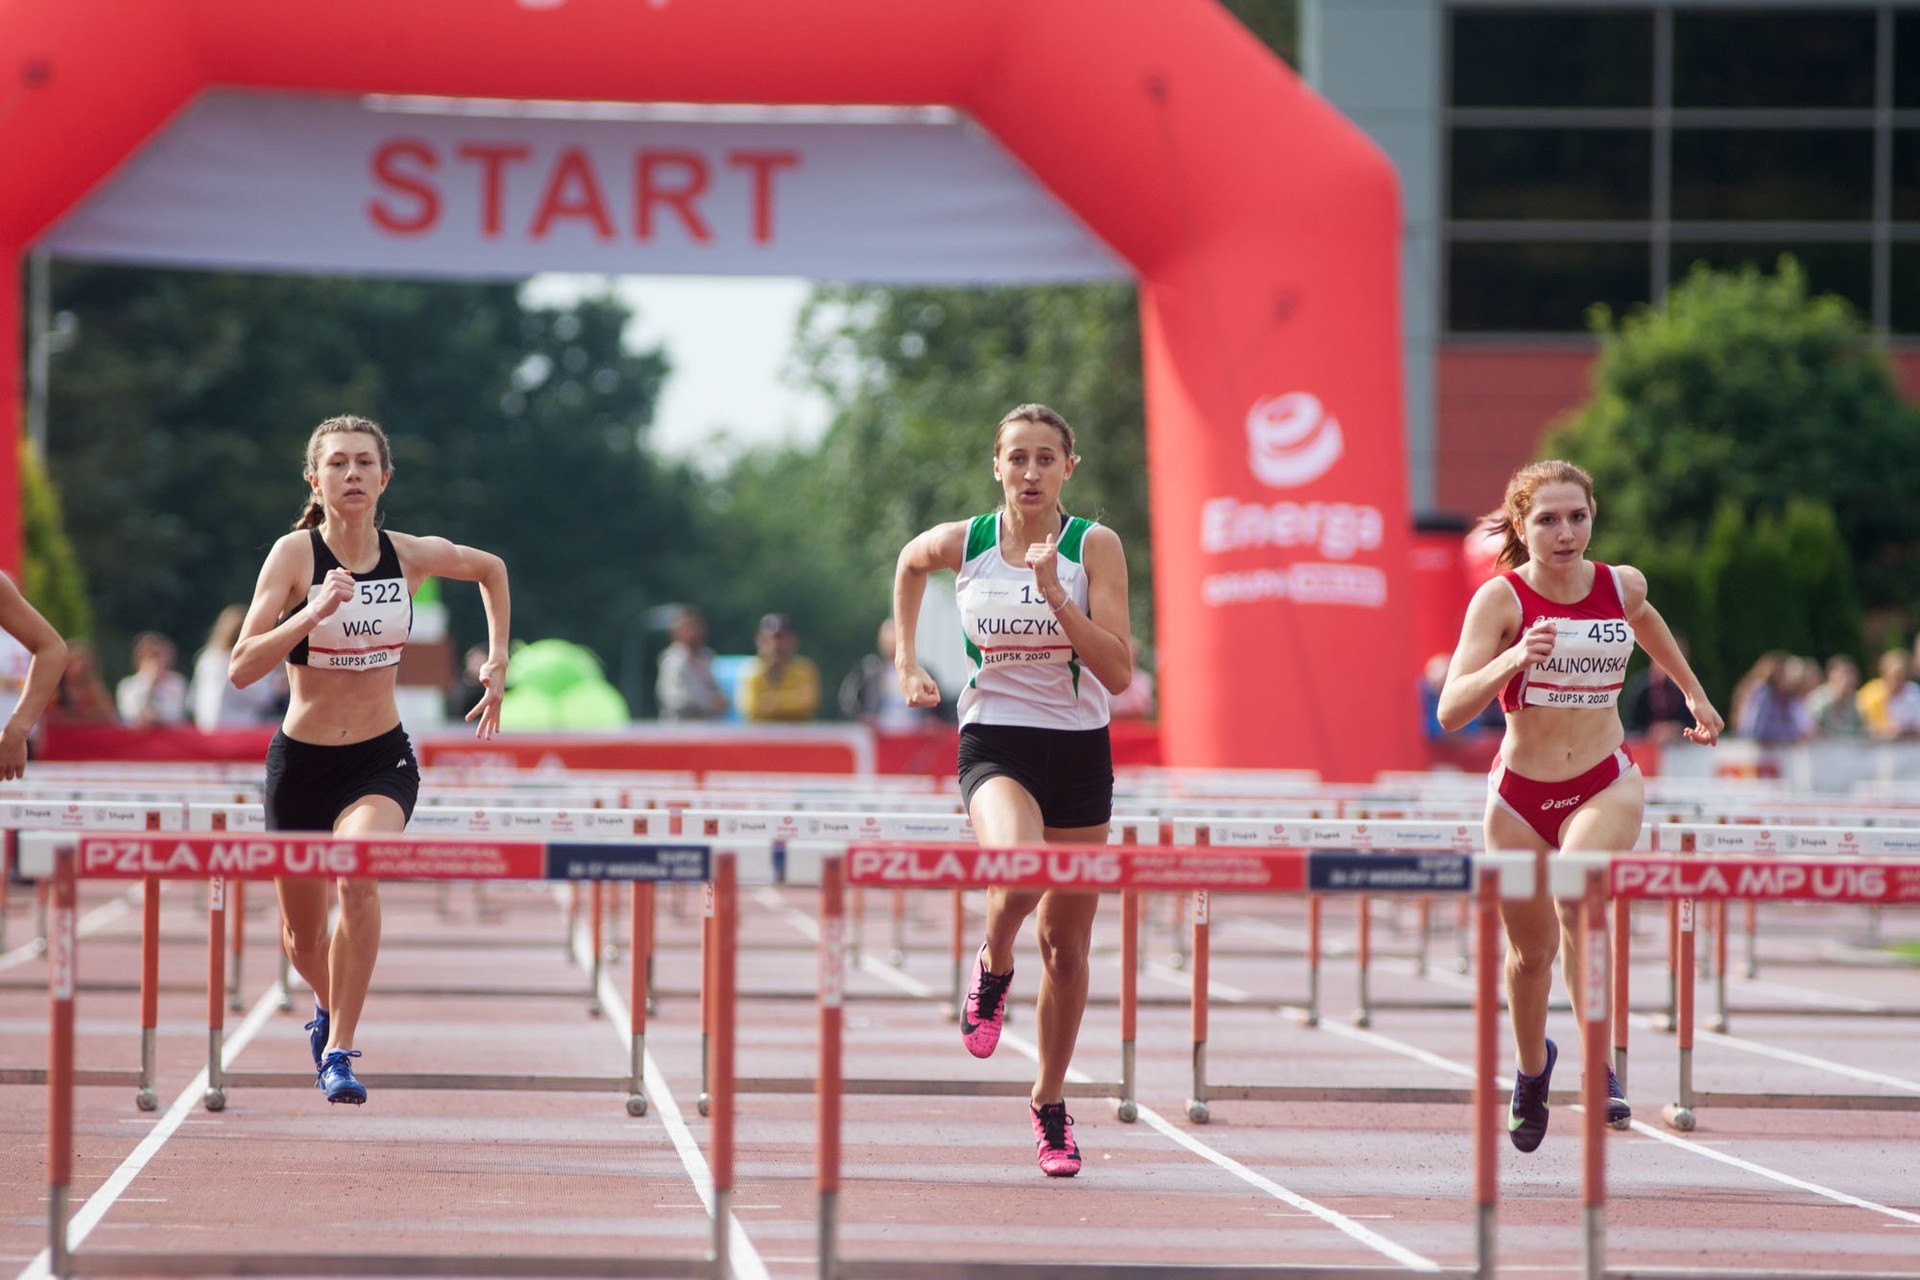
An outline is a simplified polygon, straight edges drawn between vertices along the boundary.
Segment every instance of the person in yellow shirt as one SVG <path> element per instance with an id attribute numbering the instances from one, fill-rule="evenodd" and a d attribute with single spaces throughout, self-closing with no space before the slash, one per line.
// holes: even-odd
<path id="1" fill-rule="evenodd" d="M 812 720 L 820 700 L 820 677 L 817 667 L 810 659 L 797 655 L 798 637 L 790 617 L 782 613 L 769 613 L 761 619 L 755 640 L 756 657 L 747 663 L 738 688 L 737 705 L 744 720 L 760 722 L 791 722 Z"/>
<path id="2" fill-rule="evenodd" d="M 1879 661 L 1877 678 L 1865 682 L 1856 693 L 1856 703 L 1869 735 L 1875 739 L 1887 740 L 1920 736 L 1920 686 L 1913 685 L 1907 650 L 1895 647 L 1884 652 Z"/>

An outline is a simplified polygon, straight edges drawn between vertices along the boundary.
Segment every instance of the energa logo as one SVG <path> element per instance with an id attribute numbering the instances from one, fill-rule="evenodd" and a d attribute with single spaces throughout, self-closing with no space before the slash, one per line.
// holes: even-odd
<path id="1" fill-rule="evenodd" d="M 1258 400 L 1247 413 L 1247 428 L 1250 466 L 1256 478 L 1270 487 L 1285 488 L 1307 484 L 1323 476 L 1340 457 L 1345 443 L 1338 419 L 1326 413 L 1319 398 L 1308 392 L 1295 392 Z"/>

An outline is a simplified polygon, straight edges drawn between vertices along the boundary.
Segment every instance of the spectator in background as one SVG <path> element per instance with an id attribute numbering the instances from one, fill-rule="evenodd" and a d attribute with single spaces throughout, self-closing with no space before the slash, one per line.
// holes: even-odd
<path id="1" fill-rule="evenodd" d="M 68 646 L 67 661 L 48 713 L 50 719 L 69 724 L 103 724 L 115 722 L 117 716 L 114 701 L 100 677 L 92 646 L 84 641 L 76 641 Z"/>
<path id="2" fill-rule="evenodd" d="M 1920 687 L 1911 682 L 1911 665 L 1906 648 L 1894 648 L 1883 653 L 1879 661 L 1877 677 L 1864 683 L 1856 696 L 1856 703 L 1869 735 L 1875 739 L 1888 740 L 1920 737 Z"/>
<path id="3" fill-rule="evenodd" d="M 1142 665 L 1140 644 L 1137 637 L 1129 636 L 1132 665 L 1132 678 L 1126 689 L 1109 697 L 1109 717 L 1120 719 L 1153 719 L 1157 713 L 1155 682 L 1152 673 Z"/>
<path id="4" fill-rule="evenodd" d="M 490 653 L 485 644 L 470 645 L 463 655 L 461 668 L 446 690 L 447 712 L 450 717 L 464 716 L 466 711 L 486 696 L 486 686 L 482 678 L 484 667 Z"/>
<path id="5" fill-rule="evenodd" d="M 245 617 L 245 606 L 231 603 L 218 614 L 203 648 L 196 657 L 189 685 L 189 703 L 196 728 L 203 732 L 256 725 L 271 721 L 283 701 L 287 689 L 284 668 L 278 668 L 271 678 L 261 680 L 243 690 L 235 687 L 227 676 L 232 648 Z"/>
<path id="6" fill-rule="evenodd" d="M 116 688 L 116 706 L 120 720 L 129 726 L 142 727 L 181 723 L 187 720 L 188 681 L 175 668 L 176 649 L 172 641 L 160 633 L 149 631 L 135 637 L 133 649 L 135 669 Z"/>
<path id="7" fill-rule="evenodd" d="M 1805 689 L 1809 665 L 1806 659 L 1776 651 L 1763 655 L 1735 689 L 1735 733 L 1754 740 L 1764 746 L 1782 746 L 1801 741 L 1812 735 L 1812 725 L 1805 706 Z"/>
<path id="8" fill-rule="evenodd" d="M 880 624 L 876 638 L 876 651 L 862 658 L 859 664 L 842 681 L 838 694 L 839 707 L 846 718 L 868 724 L 878 730 L 891 732 L 908 731 L 926 726 L 936 718 L 929 708 L 909 707 L 901 691 L 893 662 L 896 648 L 894 622 L 890 616 Z"/>
<path id="9" fill-rule="evenodd" d="M 798 722 L 812 719 L 820 703 L 820 677 L 815 663 L 797 654 L 797 631 L 788 615 L 771 612 L 762 618 L 755 639 L 756 656 L 745 665 L 738 694 L 738 707 L 745 720 L 764 722 Z"/>
<path id="10" fill-rule="evenodd" d="M 706 644 L 706 626 L 700 610 L 684 605 L 676 613 L 669 627 L 670 643 L 659 657 L 656 690 L 659 718 L 664 721 L 718 720 L 728 712 L 730 702 L 713 671 L 714 653 Z"/>
<path id="11" fill-rule="evenodd" d="M 1849 656 L 1837 655 L 1827 660 L 1824 680 L 1809 693 L 1806 702 L 1807 712 L 1816 736 L 1842 739 L 1861 738 L 1865 732 L 1865 726 L 1857 702 L 1860 679 L 1859 667 Z"/>
<path id="12" fill-rule="evenodd" d="M 1650 663 L 1629 679 L 1624 689 L 1622 719 L 1627 732 L 1657 744 L 1675 741 L 1695 722 L 1679 686 L 1662 668 Z M 1688 655 L 1688 645 L 1683 637 L 1674 636 L 1683 657 Z"/>

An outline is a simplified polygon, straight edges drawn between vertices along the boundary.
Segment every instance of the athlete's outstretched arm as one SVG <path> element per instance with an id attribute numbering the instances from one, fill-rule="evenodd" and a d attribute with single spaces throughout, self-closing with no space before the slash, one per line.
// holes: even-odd
<path id="1" fill-rule="evenodd" d="M 1521 613 L 1517 599 L 1505 582 L 1497 577 L 1481 585 L 1470 602 L 1437 705 L 1436 716 L 1442 728 L 1450 732 L 1470 724 L 1516 673 L 1550 655 L 1554 637 L 1552 622 L 1544 621 L 1520 634 Z"/>
<path id="2" fill-rule="evenodd" d="M 291 607 L 305 597 L 313 567 L 309 535 L 303 530 L 281 536 L 270 551 L 258 577 L 255 591 L 230 657 L 228 678 L 236 688 L 245 688 L 275 669 L 312 630 L 320 619 L 332 613 L 353 592 L 352 579 L 343 568 L 329 573 L 323 592 L 305 607 Z M 286 619 L 280 620 L 281 612 L 290 610 Z"/>
<path id="3" fill-rule="evenodd" d="M 1681 691 L 1695 722 L 1694 726 L 1682 731 L 1684 737 L 1697 743 L 1713 746 L 1724 729 L 1724 720 L 1709 699 L 1665 621 L 1647 598 L 1647 585 L 1643 573 L 1630 566 L 1616 566 L 1621 578 L 1624 612 L 1637 642 L 1653 662 L 1672 679 Z"/>
<path id="4" fill-rule="evenodd" d="M 498 730 L 500 702 L 504 693 L 509 654 L 511 608 L 507 568 L 500 556 L 438 536 L 415 536 L 395 533 L 391 535 L 408 574 L 410 593 L 427 575 L 474 582 L 479 586 L 488 627 L 488 655 L 478 675 L 485 691 L 479 703 L 464 716 L 466 722 L 476 722 L 476 737 L 488 739 Z"/>
<path id="5" fill-rule="evenodd" d="M 11 780 L 23 776 L 27 760 L 27 739 L 58 687 L 67 661 L 67 646 L 52 625 L 23 596 L 11 579 L 0 573 L 0 625 L 31 653 L 26 679 L 18 701 L 0 734 L 0 778 Z"/>
<path id="6" fill-rule="evenodd" d="M 917 627 L 929 573 L 941 570 L 957 571 L 963 562 L 968 526 L 967 520 L 936 525 L 911 539 L 898 555 L 893 590 L 893 615 L 895 634 L 895 666 L 904 700 L 912 707 L 935 707 L 941 702 L 938 685 L 916 659 Z"/>

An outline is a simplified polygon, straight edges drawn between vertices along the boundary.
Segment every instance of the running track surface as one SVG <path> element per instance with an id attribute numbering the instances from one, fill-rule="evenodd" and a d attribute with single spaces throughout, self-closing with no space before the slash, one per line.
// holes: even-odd
<path id="1" fill-rule="evenodd" d="M 235 1085 L 219 1114 L 199 1105 L 206 1045 L 204 885 L 170 882 L 164 891 L 158 1111 L 137 1111 L 130 1086 L 77 1090 L 73 1200 L 77 1248 L 162 1253 L 701 1255 L 707 1244 L 699 1059 L 697 893 L 661 889 L 648 1115 L 628 1117 L 623 1093 L 382 1089 L 382 1071 L 626 1075 L 625 958 L 607 964 L 600 1015 L 590 1014 L 582 942 L 565 939 L 564 889 L 532 884 L 469 886 L 385 885 L 385 943 L 360 1037 L 366 1107 L 330 1107 L 314 1089 Z M 1234 1101 L 1232 1084 L 1467 1086 L 1472 1048 L 1469 980 L 1454 971 L 1455 939 L 1443 928 L 1416 973 L 1411 907 L 1376 900 L 1372 1027 L 1354 1026 L 1350 904 L 1329 902 L 1322 1026 L 1306 1029 L 1283 1006 L 1305 1000 L 1301 903 L 1214 896 L 1209 1124 L 1187 1121 L 1191 1052 L 1184 971 L 1172 966 L 1172 899 L 1152 902 L 1139 1031 L 1140 1121 L 1121 1124 L 1104 1098 L 1072 1099 L 1086 1170 L 1072 1181 L 1040 1176 L 1020 1096 L 848 1096 L 839 1231 L 841 1257 L 1004 1261 L 1470 1267 L 1473 1249 L 1470 1109 L 1457 1105 Z M 1648 1025 L 1666 989 L 1657 909 L 1636 914 L 1629 1086 L 1637 1124 L 1607 1137 L 1609 1266 L 1920 1273 L 1920 1111 L 1702 1108 L 1693 1134 L 1674 1134 L 1658 1118 L 1676 1085 L 1674 1038 Z M 1887 1010 L 1920 1010 L 1920 969 L 1884 963 L 1871 942 L 1920 937 L 1920 914 L 1886 913 L 1875 927 L 1859 908 L 1766 907 L 1757 979 L 1731 978 L 1731 1034 L 1699 1033 L 1696 1090 L 1920 1097 L 1914 1019 Z M 742 890 L 738 1076 L 795 1078 L 793 1094 L 743 1093 L 738 1106 L 733 1270 L 741 1278 L 814 1275 L 814 892 L 749 887 Z M 909 898 L 909 954 L 890 964 L 884 895 L 869 892 L 863 952 L 849 969 L 846 1076 L 1031 1082 L 1033 926 L 1022 931 L 1007 1035 L 993 1060 L 971 1059 L 948 1016 L 947 896 Z M 1548 1141 L 1532 1155 L 1501 1149 L 1498 1274 L 1560 1277 L 1579 1269 L 1582 1234 L 1575 1028 L 1558 981 L 1550 1031 L 1564 1049 Z M 138 1067 L 138 889 L 82 884 L 77 1057 L 80 1069 Z M 38 1085 L 0 1085 L 0 1280 L 46 1274 L 45 1093 Z M 229 1070 L 297 1071 L 309 1065 L 304 989 L 280 1012 L 271 890 L 248 885 L 244 1012 L 228 1014 Z M 46 962 L 32 950 L 32 894 L 15 889 L 0 966 L 0 1069 L 44 1067 L 47 1045 Z M 1092 1080 L 1118 1079 L 1118 901 L 1107 900 L 1095 938 L 1094 993 L 1074 1066 Z"/>

